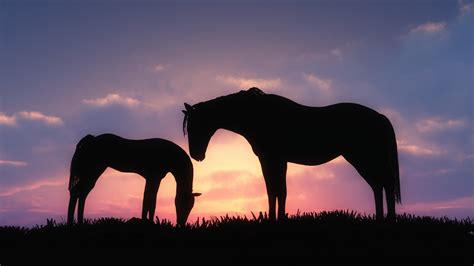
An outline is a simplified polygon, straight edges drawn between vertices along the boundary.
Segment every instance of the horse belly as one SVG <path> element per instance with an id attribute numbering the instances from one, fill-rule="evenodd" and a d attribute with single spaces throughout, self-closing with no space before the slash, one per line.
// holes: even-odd
<path id="1" fill-rule="evenodd" d="M 318 165 L 323 164 L 332 160 L 341 155 L 340 151 L 336 146 L 320 145 L 316 145 L 306 144 L 308 145 L 303 145 L 295 147 L 288 149 L 287 156 L 287 161 L 289 162 L 306 165 Z"/>
<path id="2" fill-rule="evenodd" d="M 120 156 L 114 156 L 109 162 L 109 166 L 114 169 L 121 172 L 136 173 L 143 176 L 154 175 L 158 172 L 165 171 L 163 163 L 158 160 L 153 156 L 146 151 L 136 152 L 132 150 Z"/>

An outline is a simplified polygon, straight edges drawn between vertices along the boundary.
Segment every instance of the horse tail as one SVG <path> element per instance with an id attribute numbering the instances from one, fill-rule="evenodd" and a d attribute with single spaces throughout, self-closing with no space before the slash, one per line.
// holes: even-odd
<path id="1" fill-rule="evenodd" d="M 76 185 L 77 177 L 77 156 L 75 152 L 71 161 L 70 170 L 70 175 L 68 189 L 70 192 L 72 188 Z"/>
<path id="2" fill-rule="evenodd" d="M 74 180 L 76 176 L 75 169 L 75 167 L 73 167 L 74 161 L 74 157 L 73 160 L 71 163 L 70 171 L 70 175 L 68 189 L 70 192 L 75 182 L 75 180 Z"/>
<path id="3" fill-rule="evenodd" d="M 397 145 L 396 140 L 394 135 L 393 139 L 393 143 L 390 147 L 391 151 L 392 167 L 394 182 L 394 196 L 395 200 L 397 203 L 401 203 L 400 179 L 399 166 L 398 158 Z"/>
<path id="4" fill-rule="evenodd" d="M 93 136 L 89 134 L 84 137 L 80 140 L 76 146 L 76 148 L 75 152 L 71 161 L 70 170 L 70 174 L 69 183 L 68 187 L 69 191 L 76 185 L 78 181 L 77 172 L 77 166 L 80 155 L 80 152 L 83 150 L 84 146 L 90 143 L 94 140 L 94 136 Z"/>
<path id="5" fill-rule="evenodd" d="M 395 202 L 401 203 L 400 180 L 399 166 L 398 155 L 397 145 L 395 132 L 393 127 L 391 123 L 387 117 L 383 116 L 385 118 L 388 132 L 387 136 L 389 140 L 387 154 L 389 167 L 389 171 L 391 174 L 393 179 L 392 180 L 393 190 Z"/>

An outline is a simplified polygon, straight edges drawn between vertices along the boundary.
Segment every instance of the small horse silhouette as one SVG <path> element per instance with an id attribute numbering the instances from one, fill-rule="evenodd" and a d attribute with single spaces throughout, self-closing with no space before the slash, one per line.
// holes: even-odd
<path id="1" fill-rule="evenodd" d="M 86 198 L 100 176 L 108 166 L 122 172 L 131 172 L 139 174 L 145 178 L 146 182 L 143 200 L 142 219 L 153 221 L 156 204 L 156 198 L 160 182 L 168 172 L 172 172 L 177 184 L 175 201 L 177 220 L 177 224 L 183 226 L 186 222 L 194 203 L 194 197 L 201 193 L 192 193 L 193 177 L 193 166 L 189 157 L 182 148 L 170 141 L 158 138 L 138 140 L 130 140 L 111 134 L 104 134 L 95 137 L 90 134 L 81 139 L 77 145 L 71 164 L 69 185 L 70 197 L 68 212 L 68 224 L 72 224 L 74 220 L 74 213 L 77 201 L 79 201 L 78 210 L 78 224 L 83 223 L 84 206 Z"/>
<path id="2" fill-rule="evenodd" d="M 377 219 L 383 219 L 383 190 L 385 190 L 389 219 L 395 219 L 395 202 L 401 202 L 397 148 L 394 130 L 389 120 L 383 115 L 362 105 L 351 103 L 343 103 L 322 107 L 311 107 L 301 105 L 281 96 L 266 93 L 255 87 L 250 89 L 193 105 L 185 104 L 183 130 L 185 134 L 187 129 L 189 146 L 191 157 L 199 161 L 204 160 L 207 147 L 212 135 L 219 129 L 226 129 L 241 135 L 250 143 L 254 153 L 258 156 L 264 177 L 268 196 L 270 219 L 276 219 L 275 206 L 278 199 L 278 219 L 286 219 L 285 206 L 287 193 L 286 184 L 287 162 L 306 165 L 320 165 L 342 155 L 370 185 L 374 194 Z"/>

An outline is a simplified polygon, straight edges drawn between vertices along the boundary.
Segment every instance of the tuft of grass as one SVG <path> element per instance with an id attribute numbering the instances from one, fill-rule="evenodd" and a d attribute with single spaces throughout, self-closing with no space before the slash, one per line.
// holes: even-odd
<path id="1" fill-rule="evenodd" d="M 31 228 L 8 226 L 0 227 L 0 248 L 45 247 L 176 247 L 194 248 L 199 247 L 224 248 L 247 248 L 284 250 L 284 254 L 289 254 L 293 251 L 312 256 L 371 256 L 378 253 L 387 256 L 450 256 L 471 258 L 471 252 L 474 248 L 473 224 L 471 218 L 461 219 L 438 218 L 423 216 L 417 216 L 405 213 L 398 215 L 395 222 L 376 222 L 374 215 L 368 215 L 346 210 L 327 212 L 306 212 L 289 215 L 287 220 L 274 222 L 269 220 L 266 213 L 252 214 L 252 217 L 228 215 L 208 218 L 198 218 L 194 221 L 190 221 L 185 227 L 174 226 L 169 220 L 156 218 L 154 223 L 142 221 L 136 218 L 128 220 L 107 217 L 93 220 L 86 219 L 83 225 L 67 226 L 64 221 L 58 222 L 48 218 L 45 225 L 37 225 Z"/>

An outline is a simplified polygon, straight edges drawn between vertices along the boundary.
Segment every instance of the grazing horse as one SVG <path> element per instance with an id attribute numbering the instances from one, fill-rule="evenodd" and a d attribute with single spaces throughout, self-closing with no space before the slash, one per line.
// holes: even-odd
<path id="1" fill-rule="evenodd" d="M 278 200 L 278 219 L 286 219 L 285 206 L 287 193 L 286 182 L 287 162 L 306 165 L 321 165 L 341 155 L 353 166 L 372 188 L 374 194 L 377 220 L 383 219 L 383 189 L 385 192 L 389 219 L 395 219 L 395 202 L 401 203 L 397 148 L 394 130 L 389 120 L 383 115 L 362 105 L 351 103 L 342 103 L 321 107 L 312 107 L 301 105 L 281 96 L 265 93 L 255 87 L 250 89 L 193 105 L 185 104 L 183 127 L 184 134 L 188 133 L 190 156 L 198 161 L 203 161 L 209 140 L 218 129 L 226 129 L 241 135 L 249 142 L 254 152 L 259 158 L 267 190 L 269 207 L 269 219 L 276 220 L 275 208 Z"/>
<path id="2" fill-rule="evenodd" d="M 122 172 L 131 172 L 139 174 L 145 178 L 146 182 L 143 200 L 142 219 L 152 221 L 154 216 L 158 189 L 161 181 L 167 173 L 171 172 L 177 182 L 175 202 L 177 219 L 177 225 L 184 225 L 194 204 L 194 197 L 201 194 L 192 192 L 193 178 L 193 165 L 188 155 L 182 148 L 170 141 L 158 138 L 138 140 L 130 140 L 111 134 L 104 134 L 97 136 L 87 135 L 79 141 L 71 162 L 69 188 L 70 196 L 68 211 L 68 224 L 73 224 L 76 205 L 78 200 L 78 224 L 83 223 L 84 206 L 86 198 L 101 174 L 109 167 Z"/>

